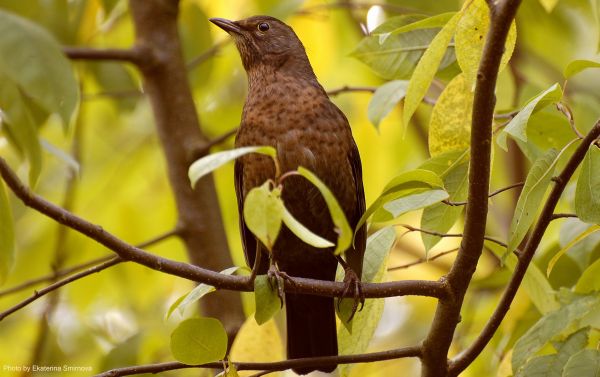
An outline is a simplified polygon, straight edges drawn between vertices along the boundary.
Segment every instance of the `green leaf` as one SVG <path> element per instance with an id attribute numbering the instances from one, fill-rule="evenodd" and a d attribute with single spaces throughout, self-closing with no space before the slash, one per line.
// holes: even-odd
<path id="1" fill-rule="evenodd" d="M 285 225 L 299 238 L 306 243 L 312 246 L 319 248 L 325 248 L 334 246 L 336 245 L 327 240 L 317 235 L 311 231 L 303 225 L 296 219 L 292 215 L 284 206 L 282 214 L 282 219 Z"/>
<path id="2" fill-rule="evenodd" d="M 436 156 L 448 151 L 463 150 L 467 149 L 470 145 L 470 136 L 473 101 L 473 95 L 467 83 L 463 74 L 458 74 L 446 87 L 437 100 L 433 108 L 430 119 L 428 143 L 431 156 Z"/>
<path id="3" fill-rule="evenodd" d="M 464 74 L 468 88 L 472 90 L 474 87 L 479 66 L 490 22 L 489 8 L 484 0 L 475 0 L 463 10 L 463 15 L 458 23 L 456 30 L 455 43 L 455 50 L 458 63 Z M 502 70 L 507 64 L 513 52 L 516 41 L 516 25 L 513 20 L 504 47 L 504 52 L 501 61 L 499 70 Z"/>
<path id="4" fill-rule="evenodd" d="M 556 263 L 560 258 L 563 255 L 575 245 L 593 233 L 600 230 L 600 225 L 594 225 L 583 232 L 576 237 L 572 240 L 564 247 L 555 254 L 551 259 L 548 264 L 547 271 L 547 276 L 549 276 L 554 267 Z"/>
<path id="5" fill-rule="evenodd" d="M 547 355 L 539 356 L 533 358 L 522 367 L 515 375 L 515 377 L 560 377 L 561 375 L 560 371 L 553 369 L 554 363 L 558 357 L 554 354 L 551 355 Z M 559 374 L 552 375 L 552 372 Z"/>
<path id="6" fill-rule="evenodd" d="M 195 302 L 201 299 L 203 296 L 217 290 L 214 286 L 203 283 L 198 284 L 194 289 L 178 298 L 170 307 L 167 313 L 166 318 L 168 319 L 177 308 L 182 316 L 186 307 Z M 235 266 L 226 269 L 220 272 L 222 274 L 231 275 L 238 271 L 241 267 Z"/>
<path id="7" fill-rule="evenodd" d="M 600 377 L 600 351 L 596 349 L 585 349 L 572 356 L 564 367 L 563 377 Z"/>
<path id="8" fill-rule="evenodd" d="M 269 190 L 270 182 L 265 182 L 262 186 L 256 187 L 249 191 L 245 199 L 243 213 L 245 222 L 249 229 L 264 245 L 268 250 L 272 250 L 274 244 L 281 228 L 284 209 L 280 196 L 280 189 Z"/>
<path id="9" fill-rule="evenodd" d="M 23 92 L 50 113 L 58 113 L 66 126 L 69 122 L 78 101 L 78 85 L 73 74 L 70 62 L 65 57 L 58 43 L 51 37 L 50 33 L 29 21 L 10 13 L 0 10 L 0 53 L 3 57 L 0 61 L 0 72 L 8 77 L 18 85 Z"/>
<path id="10" fill-rule="evenodd" d="M 597 277 L 600 276 L 600 259 L 598 259 L 588 267 L 584 270 L 575 287 L 575 293 L 585 294 L 596 291 L 600 291 L 600 279 Z"/>
<path id="11" fill-rule="evenodd" d="M 584 296 L 579 298 L 555 311 L 549 313 L 543 317 L 520 338 L 515 344 L 512 357 L 512 362 L 513 372 L 517 372 L 525 363 L 529 359 L 547 343 L 554 337 L 558 335 L 562 332 L 569 326 L 585 316 L 597 308 L 600 303 L 600 296 L 594 295 L 592 296 Z"/>
<path id="12" fill-rule="evenodd" d="M 403 123 L 405 129 L 417 108 L 423 99 L 439 67 L 446 50 L 455 31 L 458 22 L 463 12 L 461 12 L 454 15 L 440 31 L 431 42 L 428 48 L 420 59 L 410 80 L 404 104 Z"/>
<path id="13" fill-rule="evenodd" d="M 378 128 L 381 121 L 389 114 L 399 101 L 403 99 L 406 93 L 408 82 L 403 80 L 394 80 L 396 81 L 391 81 L 377 88 L 368 106 L 367 114 L 370 121 Z"/>
<path id="14" fill-rule="evenodd" d="M 553 289 L 549 281 L 537 266 L 538 265 L 532 263 L 528 268 L 524 277 L 522 286 L 533 304 L 540 313 L 545 314 L 558 309 L 560 306 L 556 297 L 556 293 Z M 504 256 L 505 252 L 505 248 L 486 240 L 486 247 L 494 252 L 494 254 L 500 258 Z M 517 256 L 510 254 L 505 257 L 504 264 L 512 273 L 515 269 L 518 261 Z"/>
<path id="15" fill-rule="evenodd" d="M 255 277 L 254 286 L 254 291 L 256 312 L 254 316 L 257 323 L 261 325 L 265 323 L 275 315 L 281 308 L 281 302 L 277 294 L 277 290 L 272 288 L 267 275 L 259 275 Z"/>
<path id="16" fill-rule="evenodd" d="M 425 229 L 441 233 L 447 233 L 457 221 L 464 209 L 464 206 L 453 206 L 442 203 L 438 203 L 424 208 L 421 218 L 421 229 Z M 468 162 L 464 162 L 456 165 L 448 172 L 444 178 L 444 184 L 449 195 L 448 199 L 452 202 L 458 202 L 466 200 L 468 184 Z M 427 252 L 441 240 L 441 237 L 421 232 L 421 236 L 426 252 Z"/>
<path id="17" fill-rule="evenodd" d="M 508 246 L 506 254 L 510 254 L 516 249 L 523 239 L 535 219 L 548 186 L 550 184 L 555 165 L 558 158 L 558 152 L 554 149 L 550 149 L 546 154 L 535 161 L 526 179 L 525 184 L 518 200 L 513 218 L 511 222 Z"/>
<path id="18" fill-rule="evenodd" d="M 379 38 L 380 43 L 384 43 L 387 38 L 391 35 L 394 35 L 404 33 L 411 31 L 420 29 L 437 28 L 443 27 L 457 12 L 449 12 L 436 15 L 414 22 L 399 27 L 391 31 L 386 32 L 382 32 L 380 28 L 373 31 L 372 35 L 380 35 L 380 40 Z"/>
<path id="19" fill-rule="evenodd" d="M 314 173 L 303 167 L 298 167 L 298 173 L 310 181 L 320 192 L 326 203 L 333 222 L 336 228 L 338 235 L 337 244 L 333 254 L 339 255 L 341 253 L 346 251 L 351 245 L 353 237 L 353 231 L 349 224 L 343 211 L 336 198 L 330 190 Z"/>
<path id="20" fill-rule="evenodd" d="M 530 116 L 534 113 L 553 103 L 558 102 L 562 97 L 562 89 L 558 82 L 529 101 L 523 108 L 509 123 L 498 136 L 496 142 L 503 150 L 507 151 L 507 134 L 509 134 L 513 137 L 524 142 L 527 142 L 527 126 Z"/>
<path id="21" fill-rule="evenodd" d="M 275 149 L 269 146 L 252 146 L 248 147 L 245 147 L 214 153 L 200 159 L 191 164 L 188 171 L 189 179 L 194 187 L 199 179 L 215 170 L 226 163 L 236 159 L 244 155 L 251 153 L 258 153 L 270 156 L 275 160 L 276 158 L 276 153 Z"/>
<path id="22" fill-rule="evenodd" d="M 589 60 L 574 60 L 568 64 L 564 70 L 563 74 L 565 78 L 569 78 L 575 75 L 588 68 L 600 68 L 600 62 L 597 62 Z"/>
<path id="23" fill-rule="evenodd" d="M 17 148 L 23 152 L 29 163 L 29 177 L 30 185 L 34 186 L 41 170 L 42 160 L 41 148 L 37 133 L 37 128 L 30 111 L 26 104 L 25 98 L 23 97 L 19 88 L 13 81 L 3 74 L 0 66 L 0 106 L 2 121 L 7 127 L 9 133 L 16 144 Z"/>
<path id="24" fill-rule="evenodd" d="M 357 224 L 356 229 L 360 229 L 363 224 L 377 211 L 381 209 L 385 203 L 411 194 L 425 191 L 436 188 L 443 188 L 443 182 L 439 176 L 432 171 L 421 169 L 416 169 L 411 171 L 402 173 L 390 181 L 385 187 L 381 195 L 367 209 Z"/>
<path id="25" fill-rule="evenodd" d="M 577 183 L 575 194 L 575 211 L 578 216 L 583 222 L 600 224 L 600 148 L 593 145 L 591 145 L 584 158 Z"/>
<path id="26" fill-rule="evenodd" d="M 411 211 L 426 207 L 439 202 L 449 197 L 448 193 L 444 190 L 436 189 L 410 195 L 388 202 L 383 205 L 383 209 L 389 213 L 387 216 L 383 211 L 376 212 L 373 219 L 374 222 L 382 222 L 391 220 L 398 217 L 403 214 Z"/>
<path id="27" fill-rule="evenodd" d="M 172 332 L 170 345 L 173 356 L 179 361 L 188 365 L 197 365 L 222 360 L 226 355 L 228 340 L 227 334 L 222 324 L 219 320 L 212 318 L 192 318 L 181 322 L 176 329 Z"/>
<path id="28" fill-rule="evenodd" d="M 339 355 L 359 354 L 365 352 L 380 320 L 383 312 L 384 303 L 384 299 L 367 299 L 364 307 L 362 311 L 356 313 L 351 323 L 352 327 L 352 333 L 345 327 L 340 327 L 338 333 Z M 386 273 L 389 256 L 390 251 L 396 239 L 396 233 L 393 227 L 386 227 L 376 232 L 368 238 L 363 265 L 362 281 L 376 283 L 383 281 Z M 337 366 L 341 377 L 348 376 L 353 366 L 352 364 Z M 338 268 L 339 275 L 343 276 L 343 269 Z"/>
<path id="29" fill-rule="evenodd" d="M 15 240 L 14 227 L 10 204 L 5 189 L 4 182 L 0 179 L 0 285 L 4 283 L 12 266 L 14 261 L 15 245 Z"/>

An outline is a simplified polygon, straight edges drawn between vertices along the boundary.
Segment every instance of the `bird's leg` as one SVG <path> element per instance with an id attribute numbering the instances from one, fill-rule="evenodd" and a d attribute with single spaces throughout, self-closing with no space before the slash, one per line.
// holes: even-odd
<path id="1" fill-rule="evenodd" d="M 344 268 L 344 274 L 345 272 L 344 281 L 345 286 L 341 297 L 339 298 L 337 303 L 338 307 L 338 310 L 340 310 L 340 304 L 343 298 L 352 294 L 354 301 L 350 317 L 348 319 L 348 323 L 352 320 L 356 312 L 362 310 L 364 306 L 365 300 L 364 296 L 362 292 L 361 283 L 360 279 L 354 271 L 342 257 L 338 255 L 336 257 L 341 266 Z M 360 309 L 358 308 L 360 303 Z"/>
<path id="2" fill-rule="evenodd" d="M 267 275 L 269 284 L 272 289 L 277 289 L 277 294 L 280 300 L 281 306 L 283 308 L 284 298 L 284 289 L 285 281 L 290 281 L 288 282 L 294 283 L 291 277 L 285 272 L 280 270 L 272 254 L 269 254 L 269 269 Z"/>

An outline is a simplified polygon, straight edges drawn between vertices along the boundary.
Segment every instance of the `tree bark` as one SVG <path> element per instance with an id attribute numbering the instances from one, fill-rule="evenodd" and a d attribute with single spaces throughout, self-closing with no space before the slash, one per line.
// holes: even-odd
<path id="1" fill-rule="evenodd" d="M 140 49 L 145 57 L 138 65 L 144 77 L 144 88 L 150 100 L 153 110 L 158 134 L 164 150 L 171 185 L 174 194 L 178 212 L 178 225 L 191 262 L 199 266 L 218 271 L 233 265 L 224 230 L 213 179 L 209 177 L 198 182 L 195 189 L 191 187 L 187 172 L 197 150 L 207 143 L 206 137 L 202 134 L 191 91 L 189 85 L 179 37 L 177 21 L 179 0 L 130 0 L 130 8 L 136 32 L 136 48 Z M 201 299 L 203 314 L 220 319 L 230 334 L 235 333 L 244 320 L 244 315 L 239 292 L 219 291 Z"/>

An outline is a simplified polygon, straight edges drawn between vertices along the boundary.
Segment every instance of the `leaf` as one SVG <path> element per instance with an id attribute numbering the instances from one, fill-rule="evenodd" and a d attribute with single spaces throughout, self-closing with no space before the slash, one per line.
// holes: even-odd
<path id="1" fill-rule="evenodd" d="M 384 299 L 367 299 L 364 307 L 362 311 L 356 313 L 354 318 L 351 322 L 353 331 L 349 332 L 346 327 L 340 327 L 338 333 L 339 355 L 359 354 L 365 352 L 381 318 L 383 311 L 384 303 Z M 390 251 L 396 239 L 396 233 L 393 227 L 386 227 L 376 232 L 368 238 L 363 265 L 363 271 L 361 281 L 366 282 L 378 283 L 383 281 L 386 273 L 389 256 Z M 341 377 L 348 376 L 353 366 L 351 364 L 337 366 Z M 338 271 L 342 275 L 342 271 Z"/>
<path id="2" fill-rule="evenodd" d="M 548 13 L 552 12 L 552 11 L 558 3 L 559 0 L 539 0 L 540 3 L 546 11 Z"/>
<path id="3" fill-rule="evenodd" d="M 443 27 L 457 12 L 448 12 L 433 16 L 401 26 L 391 31 L 385 32 L 374 30 L 373 35 L 379 35 L 379 41 L 382 45 L 390 35 L 394 35 L 420 29 L 436 28 Z"/>
<path id="4" fill-rule="evenodd" d="M 51 34 L 34 23 L 10 13 L 0 10 L 0 53 L 3 57 L 0 61 L 0 72 L 7 76 L 18 85 L 23 92 L 50 113 L 58 113 L 66 126 L 69 122 L 77 104 L 79 95 L 78 88 L 70 63 L 63 54 L 60 45 L 49 35 Z"/>
<path id="5" fill-rule="evenodd" d="M 423 208 L 448 198 L 448 193 L 444 190 L 430 190 L 420 193 L 410 195 L 388 202 L 383 205 L 383 209 L 389 213 L 392 217 L 386 216 L 381 210 L 375 213 L 373 221 L 376 222 L 388 221 L 398 217 L 403 214 L 418 209 Z"/>
<path id="6" fill-rule="evenodd" d="M 463 15 L 458 23 L 456 30 L 455 43 L 455 50 L 458 63 L 465 76 L 466 84 L 469 90 L 473 90 L 475 83 L 490 23 L 489 8 L 484 0 L 474 0 L 470 5 L 466 5 L 463 11 Z M 501 61 L 499 70 L 501 71 L 507 64 L 513 52 L 516 41 L 516 25 L 513 20 L 504 47 L 504 52 Z"/>
<path id="7" fill-rule="evenodd" d="M 554 337 L 558 335 L 569 326 L 597 308 L 600 303 L 600 297 L 597 295 L 581 297 L 555 311 L 549 313 L 543 317 L 533 326 L 515 343 L 512 360 L 513 372 L 517 372 L 525 363 L 530 358 Z"/>
<path id="8" fill-rule="evenodd" d="M 453 206 L 442 203 L 438 203 L 424 208 L 421 218 L 421 224 L 420 228 L 442 233 L 447 233 L 457 221 L 464 209 L 464 206 Z M 464 162 L 454 166 L 447 174 L 444 178 L 444 184 L 449 195 L 448 200 L 454 202 L 458 202 L 466 200 L 468 184 L 468 162 Z M 427 252 L 441 240 L 441 237 L 421 232 L 421 236 L 426 252 Z"/>
<path id="9" fill-rule="evenodd" d="M 454 15 L 439 32 L 431 42 L 428 48 L 420 59 L 410 80 L 404 104 L 403 123 L 405 129 L 417 108 L 426 94 L 433 79 L 439 67 L 448 45 L 453 36 L 458 22 L 463 12 L 461 12 Z"/>
<path id="10" fill-rule="evenodd" d="M 555 254 L 551 259 L 548 264 L 547 271 L 547 276 L 549 276 L 554 267 L 556 263 L 560 258 L 563 255 L 575 245 L 584 239 L 591 234 L 595 232 L 600 230 L 600 225 L 596 225 L 589 228 L 580 234 L 572 240 L 564 247 Z"/>
<path id="11" fill-rule="evenodd" d="M 346 251 L 351 245 L 353 237 L 353 231 L 349 224 L 343 211 L 336 198 L 327 186 L 313 173 L 303 167 L 299 167 L 297 171 L 301 175 L 310 181 L 320 192 L 326 203 L 333 222 L 336 228 L 338 235 L 337 244 L 333 254 L 337 255 Z"/>
<path id="12" fill-rule="evenodd" d="M 365 222 L 377 211 L 382 208 L 385 203 L 413 193 L 426 191 L 435 188 L 443 188 L 443 182 L 440 177 L 431 171 L 422 169 L 416 169 L 411 171 L 405 172 L 392 179 L 385 187 L 382 193 L 367 209 L 357 224 L 356 229 L 360 229 Z"/>
<path id="13" fill-rule="evenodd" d="M 580 220 L 589 223 L 593 223 L 600 224 L 600 148 L 593 145 L 591 145 L 584 158 L 577 183 L 575 193 L 575 211 Z"/>
<path id="14" fill-rule="evenodd" d="M 219 320 L 212 318 L 192 318 L 181 322 L 177 328 L 172 332 L 170 345 L 173 356 L 179 361 L 188 365 L 198 365 L 221 360 L 225 357 L 227 349 L 228 339 L 226 332 L 222 324 Z"/>
<path id="15" fill-rule="evenodd" d="M 166 318 L 168 319 L 177 308 L 182 316 L 187 306 L 201 299 L 203 296 L 217 290 L 214 286 L 203 283 L 201 283 L 194 288 L 194 289 L 182 296 L 177 299 L 170 307 L 167 313 Z M 234 266 L 221 271 L 221 274 L 231 275 L 238 271 L 242 267 Z"/>
<path id="16" fill-rule="evenodd" d="M 386 83 L 378 88 L 375 92 L 368 106 L 367 114 L 370 121 L 378 128 L 380 123 L 392 110 L 397 104 L 405 96 L 408 82 L 403 80 L 394 80 Z"/>
<path id="17" fill-rule="evenodd" d="M 600 68 L 600 62 L 597 62 L 589 60 L 574 60 L 568 64 L 564 70 L 563 75 L 567 79 L 577 74 L 586 69 L 591 68 Z"/>
<path id="18" fill-rule="evenodd" d="M 370 67 L 376 74 L 388 80 L 397 79 L 409 79 L 419 60 L 437 33 L 437 29 L 426 29 L 414 30 L 391 36 L 381 43 L 378 35 L 367 36 L 359 43 L 351 55 Z M 404 26 L 410 25 L 423 19 L 423 16 L 415 15 L 406 15 L 391 18 L 374 30 L 372 34 L 389 32 Z M 453 48 L 448 50 L 441 63 L 440 68 L 446 67 L 455 61 Z"/>
<path id="19" fill-rule="evenodd" d="M 0 285 L 4 283 L 13 264 L 15 251 L 15 242 L 14 225 L 10 206 L 3 181 L 0 179 Z"/>
<path id="20" fill-rule="evenodd" d="M 281 308 L 281 302 L 276 289 L 273 288 L 270 283 L 267 275 L 259 275 L 255 277 L 254 285 L 255 307 L 256 307 L 255 318 L 257 324 L 261 325 L 265 323 L 275 315 Z"/>
<path id="21" fill-rule="evenodd" d="M 513 137 L 524 142 L 527 142 L 527 126 L 530 116 L 534 113 L 553 103 L 558 102 L 562 97 L 562 89 L 558 82 L 529 101 L 509 123 L 498 136 L 496 142 L 503 150 L 507 151 L 507 134 L 509 134 Z"/>
<path id="22" fill-rule="evenodd" d="M 274 320 L 270 320 L 262 325 L 258 325 L 252 314 L 250 315 L 242 325 L 235 338 L 232 345 L 230 354 L 231 360 L 242 360 L 250 362 L 273 362 L 285 359 L 285 351 L 280 333 Z M 240 376 L 250 376 L 255 372 L 243 371 L 239 371 Z M 276 372 L 273 376 L 281 376 L 282 372 Z"/>
<path id="23" fill-rule="evenodd" d="M 250 147 L 243 147 L 211 154 L 200 159 L 191 164 L 188 171 L 188 175 L 192 185 L 194 187 L 198 180 L 228 162 L 250 153 L 258 153 L 270 156 L 275 160 L 276 158 L 276 152 L 274 148 L 267 146 L 252 146 Z"/>
<path id="24" fill-rule="evenodd" d="M 558 357 L 554 354 L 550 355 L 546 355 L 534 357 L 525 364 L 523 368 L 518 371 L 515 375 L 515 377 L 552 377 L 551 372 L 559 373 L 554 377 L 560 377 L 561 375 L 560 371 L 553 370 L 553 365 L 557 358 Z"/>
<path id="25" fill-rule="evenodd" d="M 575 287 L 575 293 L 585 294 L 590 293 L 596 291 L 600 291 L 600 279 L 597 278 L 600 276 L 600 259 L 598 259 L 588 267 L 584 270 Z"/>
<path id="26" fill-rule="evenodd" d="M 527 177 L 523 188 L 518 200 L 510 227 L 508 247 L 505 255 L 512 253 L 518 246 L 521 242 L 535 219 L 547 188 L 550 183 L 556 162 L 558 158 L 558 152 L 554 149 L 550 149 L 546 154 L 535 161 Z"/>
<path id="27" fill-rule="evenodd" d="M 585 349 L 572 356 L 564 367 L 563 377 L 600 377 L 600 351 L 596 349 Z"/>
<path id="28" fill-rule="evenodd" d="M 467 83 L 463 74 L 459 74 L 448 84 L 437 100 L 433 108 L 430 119 L 428 143 L 430 155 L 433 157 L 449 151 L 464 150 L 470 146 L 470 136 L 473 101 L 473 95 Z"/>
<path id="29" fill-rule="evenodd" d="M 40 143 L 43 148 L 58 159 L 65 163 L 72 171 L 76 175 L 78 175 L 80 170 L 80 166 L 79 162 L 74 159 L 70 154 L 55 146 L 46 140 L 44 139 L 40 139 Z"/>
<path id="30" fill-rule="evenodd" d="M 0 105 L 2 123 L 6 125 L 10 134 L 16 145 L 25 155 L 29 164 L 29 178 L 30 186 L 34 186 L 41 170 L 42 160 L 42 156 L 40 144 L 37 133 L 37 129 L 30 111 L 28 108 L 19 88 L 15 83 L 2 73 L 0 65 Z"/>
<path id="31" fill-rule="evenodd" d="M 271 251 L 281 228 L 284 207 L 280 197 L 280 190 L 278 189 L 271 191 L 269 182 L 265 182 L 262 186 L 256 187 L 249 191 L 245 198 L 243 212 L 244 220 L 248 228 L 263 244 L 269 251 Z"/>
<path id="32" fill-rule="evenodd" d="M 282 219 L 286 226 L 299 238 L 306 243 L 312 246 L 319 248 L 325 248 L 335 246 L 334 244 L 327 240 L 317 235 L 311 231 L 294 218 L 290 212 L 284 207 L 282 214 Z"/>

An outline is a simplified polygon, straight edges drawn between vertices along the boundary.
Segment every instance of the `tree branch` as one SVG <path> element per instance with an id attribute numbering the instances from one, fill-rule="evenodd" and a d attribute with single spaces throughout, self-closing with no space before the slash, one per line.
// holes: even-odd
<path id="1" fill-rule="evenodd" d="M 215 43 L 212 47 L 211 47 L 194 58 L 189 61 L 186 65 L 186 69 L 189 71 L 194 69 L 207 60 L 213 57 L 226 45 L 231 42 L 231 39 L 225 39 Z"/>
<path id="2" fill-rule="evenodd" d="M 401 265 L 388 268 L 387 271 L 392 271 L 409 268 L 410 267 L 424 263 L 429 263 L 427 262 L 433 261 L 444 256 L 455 252 L 458 251 L 458 248 L 454 248 L 446 251 L 441 252 L 429 258 L 421 258 L 416 261 Z"/>
<path id="3" fill-rule="evenodd" d="M 82 47 L 73 47 L 67 46 L 62 48 L 64 53 L 68 58 L 75 60 L 91 60 L 118 61 L 129 62 L 137 65 L 145 59 L 149 58 L 148 52 L 138 48 L 122 49 L 102 49 Z"/>
<path id="4" fill-rule="evenodd" d="M 579 145 L 556 180 L 553 188 L 544 206 L 541 214 L 525 246 L 513 273 L 512 277 L 499 303 L 487 324 L 472 345 L 451 361 L 450 366 L 451 376 L 456 376 L 468 366 L 481 352 L 489 342 L 507 313 L 538 246 L 549 224 L 553 218 L 553 212 L 567 184 L 577 168 L 582 162 L 589 147 L 600 134 L 600 119 Z"/>
<path id="5" fill-rule="evenodd" d="M 519 182 L 509 186 L 496 190 L 488 194 L 488 198 L 490 198 L 503 192 L 514 188 L 521 187 L 524 185 L 524 182 Z M 458 202 L 454 202 L 447 200 L 443 200 L 442 202 L 448 205 L 453 206 L 462 206 L 467 204 L 467 201 Z"/>
<path id="6" fill-rule="evenodd" d="M 421 346 L 414 346 L 386 351 L 352 355 L 346 355 L 319 357 L 303 358 L 272 362 L 231 362 L 239 370 L 282 371 L 293 368 L 301 367 L 305 368 L 310 367 L 323 367 L 333 365 L 357 363 L 364 363 L 394 359 L 413 357 L 421 357 Z M 194 368 L 219 369 L 223 369 L 223 361 L 220 361 L 201 365 L 192 366 L 176 362 L 171 362 L 130 367 L 115 369 L 96 375 L 96 377 L 113 377 L 124 376 L 148 373 L 158 373 L 172 370 Z"/>
<path id="7" fill-rule="evenodd" d="M 453 238 L 460 237 L 464 237 L 464 233 L 445 233 L 417 228 L 407 224 L 396 224 L 399 226 L 406 228 L 409 233 L 415 231 L 440 237 L 444 238 L 447 237 Z M 497 244 L 503 247 L 507 247 L 506 243 L 490 236 L 484 235 L 483 239 Z"/>
<path id="8" fill-rule="evenodd" d="M 248 277 L 227 275 L 193 265 L 172 260 L 154 255 L 127 243 L 106 231 L 101 226 L 95 225 L 63 209 L 33 193 L 20 181 L 4 160 L 0 157 L 0 174 L 10 189 L 22 200 L 25 205 L 42 213 L 58 222 L 75 230 L 98 242 L 116 253 L 122 260 L 134 262 L 164 273 L 215 286 L 215 288 L 238 291 L 253 291 L 253 285 Z M 413 280 L 407 280 L 383 283 L 361 283 L 364 298 L 378 298 L 395 296 L 414 295 L 441 298 L 447 296 L 447 288 L 445 283 L 441 281 Z M 285 281 L 285 292 L 309 294 L 321 296 L 342 297 L 345 293 L 345 284 L 341 282 L 324 281 L 297 277 L 292 277 L 292 281 Z"/>
<path id="9" fill-rule="evenodd" d="M 493 114 L 495 105 L 495 89 L 499 67 L 510 25 L 515 17 L 520 0 L 506 0 L 494 6 L 491 15 L 490 25 L 483 50 L 476 81 L 471 129 L 469 182 L 464 231 L 459 253 L 446 279 L 452 295 L 439 301 L 431 328 L 423 344 L 422 377 L 447 376 L 449 367 L 447 357 L 456 327 L 460 320 L 460 312 L 465 295 L 477 265 L 483 249 L 488 207 L 488 198 L 490 175 Z"/>
<path id="10" fill-rule="evenodd" d="M 551 220 L 551 221 L 563 218 L 577 218 L 579 217 L 575 214 L 569 213 L 556 213 L 552 215 Z"/>
<path id="11" fill-rule="evenodd" d="M 0 321 L 34 301 L 51 292 L 61 287 L 74 281 L 95 273 L 99 272 L 120 263 L 124 261 L 121 257 L 115 256 L 108 261 L 84 271 L 73 275 L 65 279 L 58 281 L 39 291 L 34 291 L 34 294 L 28 298 L 22 301 L 18 304 L 0 313 Z"/>

